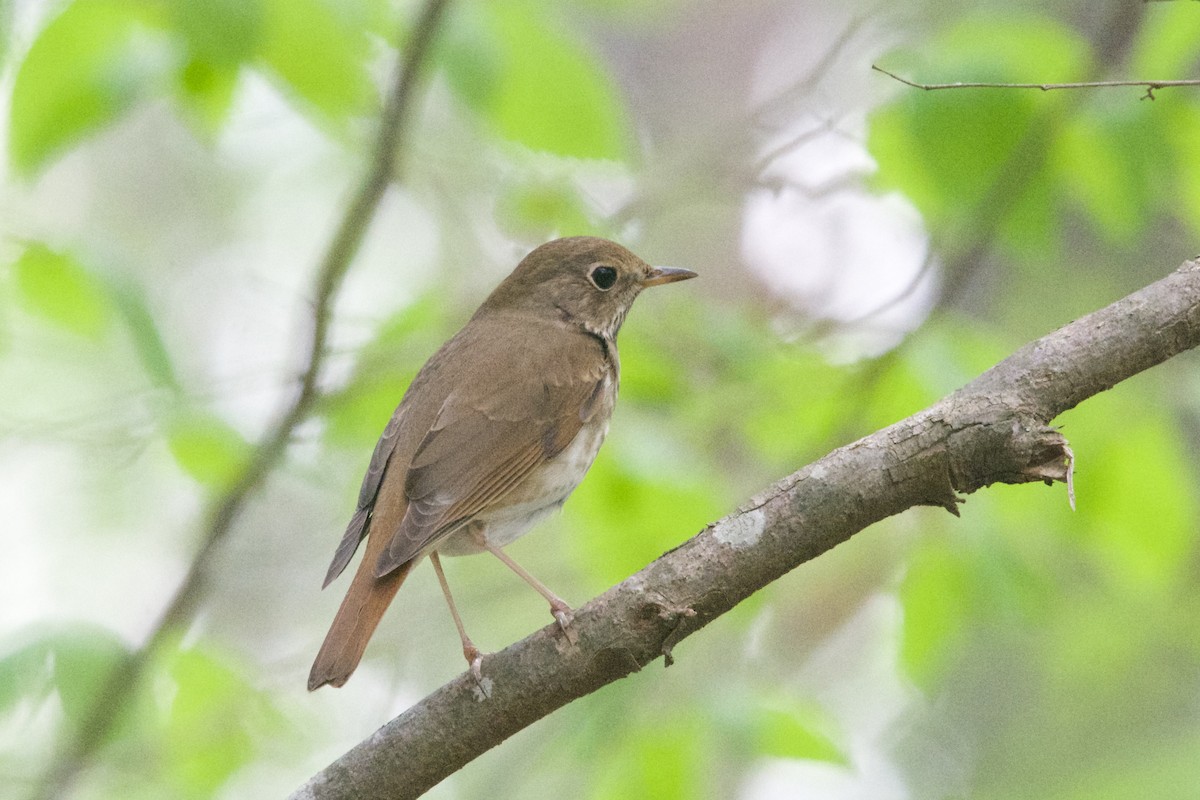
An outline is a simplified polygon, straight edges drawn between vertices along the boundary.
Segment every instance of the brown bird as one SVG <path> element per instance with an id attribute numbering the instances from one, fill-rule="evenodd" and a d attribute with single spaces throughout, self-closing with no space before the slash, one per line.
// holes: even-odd
<path id="1" fill-rule="evenodd" d="M 641 289 L 695 277 L 691 270 L 650 266 L 622 246 L 600 238 L 574 237 L 549 242 L 532 251 L 491 294 L 463 328 L 433 355 L 413 380 L 377 444 L 360 490 L 356 509 L 325 577 L 325 587 L 344 570 L 363 539 L 367 539 L 366 552 L 311 669 L 307 687 L 342 686 L 354 671 L 379 620 L 414 565 L 428 555 L 448 602 L 472 673 L 481 675 L 481 655 L 467 636 L 442 571 L 439 556 L 491 552 L 544 596 L 567 637 L 572 637 L 570 607 L 501 551 L 564 501 L 588 471 L 607 432 L 618 389 L 619 365 L 615 336 Z"/>

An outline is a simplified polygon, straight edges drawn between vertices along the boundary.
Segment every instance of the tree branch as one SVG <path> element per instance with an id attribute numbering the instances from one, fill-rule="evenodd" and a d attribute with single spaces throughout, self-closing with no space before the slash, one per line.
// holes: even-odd
<path id="1" fill-rule="evenodd" d="M 872 65 L 872 69 L 882 73 L 905 85 L 928 91 L 950 89 L 980 88 L 1021 89 L 1037 89 L 1043 91 L 1092 88 L 1133 87 L 1146 87 L 1146 92 L 1142 99 L 1155 99 L 1153 92 L 1162 88 L 1196 86 L 1200 86 L 1200 79 L 1164 80 L 1130 80 L 1092 81 L 1057 83 L 1006 83 L 984 82 L 961 82 L 928 84 L 915 82 L 897 75 L 876 65 Z"/>
<path id="2" fill-rule="evenodd" d="M 578 610 L 575 619 L 579 644 L 571 646 L 550 626 L 484 659 L 482 687 L 465 672 L 399 716 L 319 773 L 292 795 L 292 800 L 357 800 L 414 798 L 498 743 L 567 703 L 642 668 L 765 585 L 842 542 L 873 523 L 917 505 L 937 505 L 956 514 L 961 495 L 994 483 L 1070 481 L 1073 458 L 1064 436 L 1047 424 L 1062 412 L 1132 376 L 1200 343 L 1200 258 L 1154 284 L 1029 344 L 961 389 L 922 412 L 835 451 L 773 485 L 733 513 Z"/>
<path id="3" fill-rule="evenodd" d="M 79 772 L 94 758 L 137 688 L 152 657 L 175 630 L 190 619 L 204 591 L 209 563 L 249 498 L 284 453 L 295 428 L 311 413 L 319 398 L 317 384 L 324 363 L 326 342 L 334 298 L 398 164 L 400 144 L 412 111 L 412 100 L 418 78 L 448 0 L 428 0 L 414 29 L 409 46 L 387 96 L 369 168 L 322 259 L 314 283 L 311 326 L 306 363 L 297 392 L 250 455 L 244 467 L 227 490 L 213 499 L 206 513 L 201 536 L 202 543 L 185 576 L 143 644 L 114 666 L 78 731 L 68 741 L 32 798 L 48 800 L 62 797 Z"/>

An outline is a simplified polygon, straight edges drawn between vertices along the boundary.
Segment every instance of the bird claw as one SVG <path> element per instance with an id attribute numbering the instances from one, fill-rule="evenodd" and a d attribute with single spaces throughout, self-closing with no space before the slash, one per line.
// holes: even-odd
<path id="1" fill-rule="evenodd" d="M 578 641 L 578 634 L 572 624 L 574 619 L 573 614 L 570 609 L 564 606 L 564 607 L 552 609 L 553 616 L 559 624 L 560 628 L 570 644 L 575 645 Z"/>
<path id="2" fill-rule="evenodd" d="M 469 647 L 464 647 L 464 655 L 469 665 L 469 671 L 477 684 L 482 683 L 482 659 L 480 651 L 473 645 Z"/>

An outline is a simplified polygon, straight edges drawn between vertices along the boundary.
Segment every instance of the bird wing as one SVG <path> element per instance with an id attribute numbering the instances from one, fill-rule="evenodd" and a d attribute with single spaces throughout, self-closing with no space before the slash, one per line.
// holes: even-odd
<path id="1" fill-rule="evenodd" d="M 367 525 L 388 466 L 398 441 L 398 433 L 403 422 L 405 407 L 403 403 L 393 414 L 376 445 L 361 485 L 355 511 L 340 541 L 321 587 L 326 587 L 344 571 L 367 532 Z"/>
<path id="2" fill-rule="evenodd" d="M 355 511 L 335 552 L 323 585 L 328 585 L 344 570 L 363 539 L 375 528 L 374 509 L 385 482 L 402 480 L 409 505 L 397 529 L 376 531 L 390 540 L 377 565 L 377 574 L 385 574 L 467 522 L 526 478 L 538 464 L 562 451 L 601 408 L 606 380 L 615 383 L 618 369 L 614 347 L 601 339 L 557 328 L 540 331 L 539 341 L 559 343 L 538 363 L 513 359 L 510 337 L 504 335 L 513 321 L 476 319 L 443 346 L 419 372 L 379 439 L 362 483 Z M 582 347 L 576 336 L 586 336 Z"/>
<path id="3" fill-rule="evenodd" d="M 416 450 L 405 479 L 405 492 L 410 504 L 404 519 L 376 566 L 376 575 L 384 575 L 466 524 L 509 493 L 542 464 L 562 452 L 598 410 L 607 375 L 603 351 L 596 349 L 591 367 L 572 374 L 535 375 L 523 370 L 486 396 L 468 388 L 448 396 L 436 420 Z"/>
<path id="4" fill-rule="evenodd" d="M 445 395 L 446 376 L 452 371 L 465 329 L 440 348 L 426 363 L 414 378 L 378 440 L 362 482 L 355 511 L 336 550 L 324 580 L 323 589 L 341 574 L 368 533 L 374 510 L 382 486 L 390 472 L 405 473 L 412 453 L 434 419 L 437 397 Z M 433 405 L 421 401 L 432 395 L 435 401 Z"/>

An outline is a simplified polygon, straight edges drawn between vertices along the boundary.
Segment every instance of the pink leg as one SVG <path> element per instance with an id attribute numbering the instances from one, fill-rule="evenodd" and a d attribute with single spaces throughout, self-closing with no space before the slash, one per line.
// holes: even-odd
<path id="1" fill-rule="evenodd" d="M 574 629 L 570 627 L 573 617 L 572 610 L 565 602 L 513 560 L 499 548 L 483 541 L 482 544 L 486 549 L 526 582 L 549 602 L 552 613 L 570 643 L 576 644 L 578 636 Z"/>
<path id="2" fill-rule="evenodd" d="M 482 679 L 481 666 L 481 653 L 466 634 L 464 626 L 455 604 L 442 568 L 438 554 L 434 551 L 430 553 L 430 559 L 435 571 L 461 640 L 464 656 L 469 664 L 470 670 L 477 682 Z"/>

